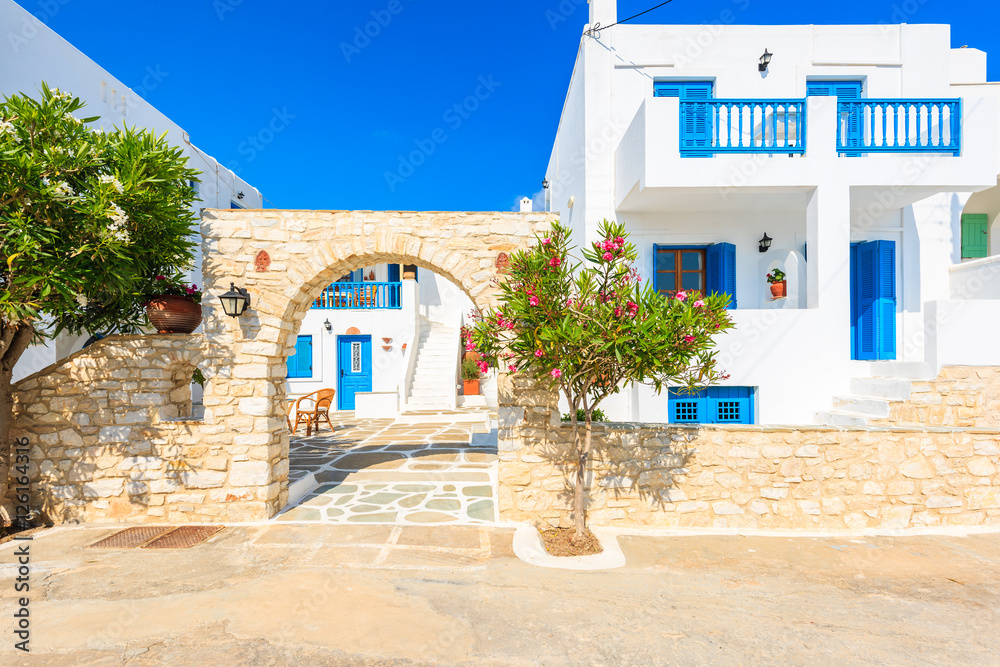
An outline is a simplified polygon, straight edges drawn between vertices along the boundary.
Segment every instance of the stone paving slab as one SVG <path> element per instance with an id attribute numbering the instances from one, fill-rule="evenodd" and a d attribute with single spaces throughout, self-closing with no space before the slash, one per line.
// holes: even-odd
<path id="1" fill-rule="evenodd" d="M 293 437 L 290 444 L 290 482 L 311 474 L 319 485 L 274 519 L 279 523 L 445 525 L 449 524 L 478 525 L 494 524 L 497 519 L 496 501 L 497 453 L 495 446 L 470 445 L 475 427 L 471 424 L 439 423 L 400 424 L 387 420 L 355 420 L 350 412 L 333 415 L 334 427 L 308 437 Z"/>

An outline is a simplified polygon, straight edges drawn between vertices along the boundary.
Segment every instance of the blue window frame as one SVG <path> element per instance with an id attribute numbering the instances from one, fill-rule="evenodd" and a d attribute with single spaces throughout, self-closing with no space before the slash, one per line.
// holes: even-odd
<path id="1" fill-rule="evenodd" d="M 287 377 L 293 379 L 312 378 L 313 374 L 312 369 L 312 359 L 313 353 L 312 336 L 307 335 L 303 336 L 298 336 L 296 343 L 296 353 L 288 358 L 287 363 Z"/>
<path id="2" fill-rule="evenodd" d="M 736 282 L 736 246 L 729 243 L 718 243 L 706 246 L 678 246 L 653 244 L 653 290 L 671 293 L 677 290 L 676 281 L 671 276 L 671 265 L 663 260 L 663 256 L 673 253 L 673 251 L 700 250 L 704 251 L 705 259 L 704 269 L 706 294 L 727 294 L 730 298 L 729 309 L 735 309 L 737 305 Z M 662 279 L 668 276 L 667 285 Z M 670 258 L 675 262 L 680 260 Z"/>
<path id="3" fill-rule="evenodd" d="M 710 387 L 694 394 L 681 393 L 675 389 L 670 389 L 668 395 L 668 411 L 670 423 L 685 424 L 755 424 L 755 395 L 756 391 L 755 387 L 736 386 L 734 387 Z"/>
<path id="4" fill-rule="evenodd" d="M 856 80 L 837 80 L 835 81 L 807 81 L 807 96 L 834 96 L 840 101 L 860 100 L 863 94 L 863 82 Z M 842 135 L 846 146 L 862 147 L 864 138 L 862 115 L 855 111 L 847 113 L 838 113 L 838 121 L 841 125 Z M 860 152 L 850 151 L 841 153 L 841 155 L 855 157 L 863 154 Z"/>
<path id="5" fill-rule="evenodd" d="M 675 97 L 680 99 L 680 147 L 683 155 L 684 149 L 711 147 L 714 130 L 712 111 L 705 102 L 714 97 L 714 81 L 662 81 L 654 83 L 654 97 Z M 699 157 L 711 157 L 707 153 Z"/>

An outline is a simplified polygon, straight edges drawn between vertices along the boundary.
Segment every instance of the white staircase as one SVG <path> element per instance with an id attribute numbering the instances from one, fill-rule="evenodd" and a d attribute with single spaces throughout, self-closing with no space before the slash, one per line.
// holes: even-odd
<path id="1" fill-rule="evenodd" d="M 874 378 L 851 378 L 851 395 L 835 397 L 832 410 L 817 412 L 817 422 L 824 424 L 838 426 L 868 426 L 873 419 L 884 419 L 890 416 L 891 403 L 909 400 L 912 382 L 908 379 L 876 377 Z"/>
<path id="2" fill-rule="evenodd" d="M 456 406 L 456 383 L 459 353 L 458 348 L 459 332 L 457 328 L 448 327 L 442 324 L 430 322 L 428 327 L 422 329 L 417 349 L 413 374 L 405 404 L 404 411 L 424 410 L 454 410 Z"/>

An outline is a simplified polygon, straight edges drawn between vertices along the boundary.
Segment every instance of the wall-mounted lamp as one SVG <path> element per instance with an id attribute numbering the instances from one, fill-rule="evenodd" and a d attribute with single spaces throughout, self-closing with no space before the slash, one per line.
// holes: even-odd
<path id="1" fill-rule="evenodd" d="M 767 71 L 770 62 L 773 54 L 772 54 L 765 49 L 765 52 L 760 56 L 758 68 L 761 73 Z"/>
<path id="2" fill-rule="evenodd" d="M 332 332 L 332 325 L 328 318 L 327 318 L 323 324 L 324 327 L 328 333 Z"/>
<path id="3" fill-rule="evenodd" d="M 548 180 L 546 179 L 544 179 L 542 183 L 543 189 L 548 189 L 550 184 Z"/>
<path id="4" fill-rule="evenodd" d="M 234 283 L 231 283 L 230 290 L 219 297 L 225 314 L 231 317 L 240 317 L 248 308 L 251 301 L 248 290 L 235 287 Z"/>
<path id="5" fill-rule="evenodd" d="M 237 199 L 241 200 L 244 199 L 245 194 L 241 191 L 240 190 L 237 194 Z"/>
<path id="6" fill-rule="evenodd" d="M 765 231 L 764 237 L 759 241 L 759 252 L 763 253 L 767 252 L 771 245 L 773 239 L 768 236 Z"/>

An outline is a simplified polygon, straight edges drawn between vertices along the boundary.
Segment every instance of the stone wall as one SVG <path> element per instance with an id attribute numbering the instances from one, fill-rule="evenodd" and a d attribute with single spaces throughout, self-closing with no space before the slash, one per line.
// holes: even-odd
<path id="1" fill-rule="evenodd" d="M 191 417 L 190 377 L 197 366 L 217 384 L 233 382 L 224 358 L 213 357 L 202 336 L 188 335 L 112 336 L 16 384 L 14 438 L 27 438 L 31 446 L 29 471 L 34 505 L 58 523 L 127 520 L 133 522 L 239 521 L 260 518 L 276 511 L 281 476 L 287 477 L 287 461 L 280 462 L 266 416 L 211 425 Z"/>
<path id="2" fill-rule="evenodd" d="M 919 424 L 935 426 L 985 427 L 1000 428 L 1000 367 L 945 366 L 935 380 L 911 382 L 911 397 L 906 401 L 895 401 L 890 403 L 890 413 L 888 418 L 874 423 L 899 424 Z"/>
<path id="3" fill-rule="evenodd" d="M 870 529 L 902 529 L 926 526 L 1000 526 L 1000 430 L 941 428 L 854 428 L 683 427 L 652 424 L 603 424 L 595 426 L 589 516 L 593 525 L 839 531 Z M 560 525 L 571 525 L 572 429 L 560 422 L 556 395 L 538 389 L 528 377 L 508 380 L 501 392 L 499 495 L 501 520 Z"/>

